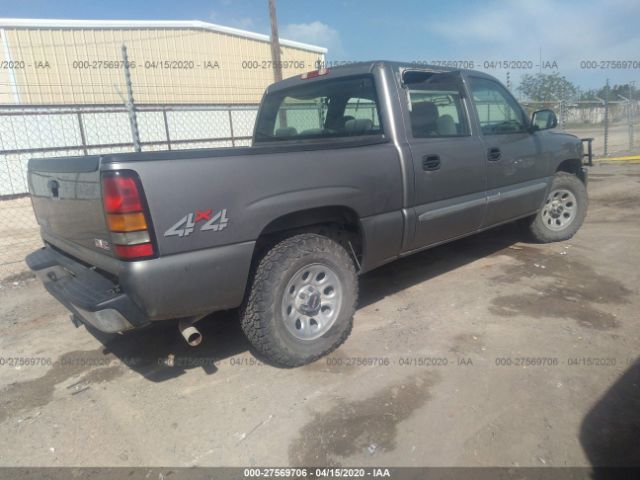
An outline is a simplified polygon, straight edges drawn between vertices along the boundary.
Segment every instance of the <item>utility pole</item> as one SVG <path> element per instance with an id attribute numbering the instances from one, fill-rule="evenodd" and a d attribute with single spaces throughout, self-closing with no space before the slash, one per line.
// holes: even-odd
<path id="1" fill-rule="evenodd" d="M 542 71 L 542 49 L 543 48 L 539 47 L 539 72 L 541 75 Z"/>
<path id="2" fill-rule="evenodd" d="M 140 138 L 134 101 L 131 77 L 129 66 L 127 50 L 126 44 L 122 44 L 122 55 L 127 93 L 126 107 L 129 117 L 134 149 L 137 153 L 141 151 Z"/>
<path id="3" fill-rule="evenodd" d="M 282 80 L 282 67 L 280 49 L 277 18 L 276 11 L 275 0 L 268 0 L 271 31 L 270 41 L 272 62 L 274 77 L 274 81 L 278 82 Z M 281 109 L 279 113 L 279 118 L 280 128 L 286 127 L 287 123 L 286 110 Z"/>
<path id="4" fill-rule="evenodd" d="M 268 0 L 269 8 L 270 22 L 271 30 L 270 43 L 274 77 L 274 81 L 277 82 L 282 80 L 282 67 L 281 60 L 279 39 L 275 0 Z"/>

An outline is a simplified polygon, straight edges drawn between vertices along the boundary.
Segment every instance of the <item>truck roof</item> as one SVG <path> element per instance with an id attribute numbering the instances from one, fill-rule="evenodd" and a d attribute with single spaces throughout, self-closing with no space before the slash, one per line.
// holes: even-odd
<path id="1" fill-rule="evenodd" d="M 476 75 L 492 78 L 491 76 L 479 71 L 474 70 L 464 69 L 412 62 L 381 60 L 366 61 L 340 64 L 341 65 L 334 66 L 329 62 L 326 68 L 330 69 L 332 77 L 339 76 L 345 76 L 366 74 L 370 73 L 377 67 L 389 68 L 393 70 L 406 69 L 411 69 L 438 72 L 452 72 L 457 71 L 470 73 L 472 72 Z M 265 93 L 272 93 L 279 90 L 284 89 L 307 82 L 309 80 L 303 80 L 300 75 L 296 75 L 271 85 L 266 89 Z M 322 76 L 317 79 L 322 79 Z"/>

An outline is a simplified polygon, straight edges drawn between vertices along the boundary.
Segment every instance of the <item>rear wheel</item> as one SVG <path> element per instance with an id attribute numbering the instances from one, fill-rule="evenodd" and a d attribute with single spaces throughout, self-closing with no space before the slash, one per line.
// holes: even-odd
<path id="1" fill-rule="evenodd" d="M 529 219 L 528 230 L 536 241 L 544 243 L 567 240 L 575 234 L 582 224 L 586 215 L 588 203 L 587 191 L 584 184 L 579 178 L 572 174 L 564 172 L 558 172 L 554 176 L 550 190 L 544 204 L 536 216 Z"/>
<path id="2" fill-rule="evenodd" d="M 241 325 L 248 339 L 258 351 L 274 364 L 290 367 L 306 364 L 332 351 L 345 341 L 351 331 L 357 296 L 357 276 L 352 259 L 344 248 L 333 240 L 317 234 L 305 233 L 285 239 L 270 249 L 259 262 L 247 297 L 241 309 Z"/>

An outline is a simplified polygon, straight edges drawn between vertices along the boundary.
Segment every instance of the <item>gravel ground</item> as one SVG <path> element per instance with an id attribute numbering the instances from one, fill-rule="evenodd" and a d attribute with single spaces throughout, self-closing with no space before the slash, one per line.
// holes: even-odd
<path id="1" fill-rule="evenodd" d="M 311 365 L 296 369 L 279 369 L 266 365 L 253 355 L 238 326 L 235 311 L 214 315 L 200 322 L 205 342 L 198 348 L 189 348 L 172 327 L 163 326 L 122 336 L 107 336 L 72 326 L 65 311 L 35 280 L 24 278 L 2 283 L 0 298 L 0 466 L 360 465 L 409 466 L 559 466 L 640 464 L 639 274 L 640 256 L 640 164 L 600 164 L 591 169 L 589 213 L 584 227 L 568 242 L 547 245 L 523 244 L 516 228 L 507 226 L 409 257 L 361 277 L 361 298 L 353 333 L 341 349 Z M 18 356 L 35 365 L 14 365 Z"/>

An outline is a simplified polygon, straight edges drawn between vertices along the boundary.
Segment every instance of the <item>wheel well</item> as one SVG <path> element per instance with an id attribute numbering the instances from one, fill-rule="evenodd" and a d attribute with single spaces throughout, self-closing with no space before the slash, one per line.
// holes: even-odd
<path id="1" fill-rule="evenodd" d="M 568 159 L 561 162 L 557 167 L 556 172 L 560 172 L 560 171 L 573 174 L 580 178 L 583 182 L 585 181 L 584 174 L 582 167 L 582 162 L 578 159 Z"/>
<path id="2" fill-rule="evenodd" d="M 356 267 L 362 263 L 363 247 L 362 231 L 357 213 L 350 208 L 342 206 L 328 206 L 297 211 L 289 213 L 275 219 L 265 226 L 258 238 L 254 254 L 254 260 L 261 257 L 263 253 L 275 243 L 287 237 L 304 232 L 312 232 L 327 236 L 335 240 L 346 248 L 350 255 L 355 256 Z"/>

